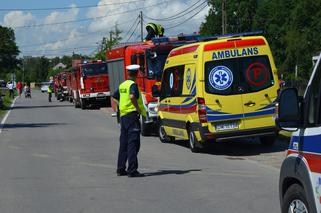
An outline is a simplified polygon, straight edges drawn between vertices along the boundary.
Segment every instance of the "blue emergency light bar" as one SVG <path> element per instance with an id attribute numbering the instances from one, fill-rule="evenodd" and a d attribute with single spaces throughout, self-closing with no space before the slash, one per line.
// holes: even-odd
<path id="1" fill-rule="evenodd" d="M 190 35 L 174 37 L 167 37 L 153 38 L 152 41 L 155 44 L 165 43 L 174 42 L 174 43 L 179 42 L 186 42 L 190 41 L 190 42 L 194 41 L 195 42 L 215 40 L 223 38 L 229 38 L 250 36 L 261 35 L 265 32 L 261 31 L 255 31 L 253 32 L 246 32 L 234 34 L 230 34 L 211 36 L 206 36 L 194 35 Z"/>

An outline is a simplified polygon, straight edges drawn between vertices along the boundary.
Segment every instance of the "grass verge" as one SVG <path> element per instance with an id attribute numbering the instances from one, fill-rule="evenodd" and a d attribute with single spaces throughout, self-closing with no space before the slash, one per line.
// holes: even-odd
<path id="1" fill-rule="evenodd" d="M 9 92 L 8 91 L 6 92 L 4 97 L 2 97 L 3 99 L 3 106 L 4 107 L 0 108 L 0 117 L 1 118 L 5 115 L 5 113 L 9 110 L 12 103 L 13 99 L 12 100 L 9 96 Z M 2 120 L 0 119 L 0 121 Z"/>

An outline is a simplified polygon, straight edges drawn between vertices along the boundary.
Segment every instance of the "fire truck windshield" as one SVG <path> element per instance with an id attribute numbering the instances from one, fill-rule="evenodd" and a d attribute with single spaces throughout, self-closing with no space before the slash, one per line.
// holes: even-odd
<path id="1" fill-rule="evenodd" d="M 82 65 L 82 72 L 83 74 L 88 76 L 104 74 L 108 74 L 107 66 L 106 63 L 101 63 L 97 64 L 92 64 Z"/>
<path id="2" fill-rule="evenodd" d="M 161 79 L 163 71 L 164 66 L 167 58 L 167 55 L 164 55 L 160 54 L 155 57 L 151 57 L 147 58 L 147 64 L 148 72 L 147 77 L 150 79 Z"/>

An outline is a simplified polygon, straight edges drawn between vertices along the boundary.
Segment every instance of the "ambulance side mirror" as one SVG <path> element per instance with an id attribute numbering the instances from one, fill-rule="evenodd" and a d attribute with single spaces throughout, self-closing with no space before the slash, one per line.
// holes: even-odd
<path id="1" fill-rule="evenodd" d="M 160 90 L 159 90 L 157 85 L 153 85 L 152 88 L 152 96 L 155 97 L 160 97 Z"/>
<path id="2" fill-rule="evenodd" d="M 282 129 L 289 131 L 295 131 L 300 125 L 300 100 L 298 94 L 298 92 L 296 88 L 287 88 L 289 89 L 282 90 L 279 96 L 278 100 L 277 113 L 277 117 L 276 121 L 279 127 Z"/>

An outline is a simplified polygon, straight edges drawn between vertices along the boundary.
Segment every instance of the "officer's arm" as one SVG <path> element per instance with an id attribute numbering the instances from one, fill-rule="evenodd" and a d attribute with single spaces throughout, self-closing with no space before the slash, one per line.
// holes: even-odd
<path id="1" fill-rule="evenodd" d="M 130 98 L 132 103 L 136 109 L 137 112 L 140 113 L 141 113 L 141 110 L 138 104 L 137 98 L 138 100 L 139 96 L 139 93 L 137 84 L 132 84 L 130 88 Z"/>
<path id="2" fill-rule="evenodd" d="M 118 104 L 120 97 L 119 89 L 117 89 L 114 93 L 112 97 L 114 101 Z"/>
<path id="3" fill-rule="evenodd" d="M 136 109 L 137 112 L 140 113 L 141 113 L 141 111 L 138 105 L 137 99 L 135 95 L 136 94 L 130 94 L 130 98 L 132 103 Z"/>

